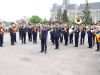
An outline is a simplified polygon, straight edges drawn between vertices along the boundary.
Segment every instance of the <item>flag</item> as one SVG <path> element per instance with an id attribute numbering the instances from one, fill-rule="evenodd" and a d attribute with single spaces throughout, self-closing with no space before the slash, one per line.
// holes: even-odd
<path id="1" fill-rule="evenodd" d="M 100 41 L 100 34 L 96 34 L 97 40 L 99 43 Z"/>

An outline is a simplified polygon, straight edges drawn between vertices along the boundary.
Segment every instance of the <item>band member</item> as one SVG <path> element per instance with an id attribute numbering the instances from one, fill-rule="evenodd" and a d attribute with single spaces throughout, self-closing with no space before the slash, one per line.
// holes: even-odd
<path id="1" fill-rule="evenodd" d="M 3 47 L 3 42 L 4 30 L 2 22 L 0 22 L 0 47 Z"/>
<path id="2" fill-rule="evenodd" d="M 63 41 L 63 27 L 60 27 L 60 32 L 61 30 L 60 37 L 60 43 L 64 42 Z"/>
<path id="3" fill-rule="evenodd" d="M 23 25 L 22 24 L 21 31 L 21 36 L 22 44 L 26 44 L 26 34 L 27 28 Z"/>
<path id="4" fill-rule="evenodd" d="M 55 45 L 55 49 L 59 49 L 59 44 L 60 32 L 59 28 L 56 26 L 54 30 L 54 35 Z"/>
<path id="5" fill-rule="evenodd" d="M 96 33 L 96 38 L 97 46 L 97 50 L 95 51 L 100 51 L 100 31 L 99 29 Z"/>
<path id="6" fill-rule="evenodd" d="M 92 30 L 93 38 L 92 37 L 93 42 L 93 46 L 95 46 L 95 41 L 96 37 L 95 39 L 96 35 L 95 28 L 90 29 Z"/>
<path id="7" fill-rule="evenodd" d="M 83 27 L 81 30 L 81 34 L 80 45 L 84 44 L 86 32 L 86 27 Z"/>
<path id="8" fill-rule="evenodd" d="M 68 45 L 68 41 L 69 29 L 66 25 L 64 28 L 64 35 L 65 45 Z"/>
<path id="9" fill-rule="evenodd" d="M 21 40 L 21 27 L 22 27 L 20 22 L 19 25 L 19 40 Z"/>
<path id="10" fill-rule="evenodd" d="M 79 27 L 76 27 L 75 32 L 74 30 L 75 36 L 75 46 L 73 47 L 78 47 L 79 38 L 79 34 L 80 30 Z"/>
<path id="11" fill-rule="evenodd" d="M 17 43 L 16 39 L 16 35 L 17 29 L 18 29 L 16 24 L 14 22 L 14 26 L 13 26 L 15 31 L 14 34 L 14 42 Z"/>
<path id="12" fill-rule="evenodd" d="M 40 30 L 40 34 L 41 44 L 41 52 L 43 52 L 47 53 L 47 36 L 48 32 L 45 26 L 41 26 Z"/>
<path id="13" fill-rule="evenodd" d="M 14 44 L 16 41 L 16 33 L 17 29 L 15 25 L 15 23 L 11 23 L 11 27 L 9 28 L 11 39 L 11 45 L 15 45 Z"/>
<path id="14" fill-rule="evenodd" d="M 87 48 L 92 48 L 93 47 L 93 43 L 91 42 L 93 42 L 92 37 L 93 39 L 93 35 L 90 27 L 87 32 L 88 36 L 88 43 L 89 47 Z"/>
<path id="15" fill-rule="evenodd" d="M 37 43 L 37 33 L 38 35 L 37 30 L 38 30 L 36 25 L 35 25 L 32 30 L 33 38 L 33 43 Z"/>
<path id="16" fill-rule="evenodd" d="M 74 27 L 72 26 L 69 30 L 69 42 L 70 44 L 73 43 L 73 39 Z"/>
<path id="17" fill-rule="evenodd" d="M 51 40 L 52 44 L 54 44 L 54 27 L 52 27 L 50 32 Z"/>
<path id="18" fill-rule="evenodd" d="M 31 24 L 28 24 L 27 30 L 28 34 L 28 41 L 31 42 L 32 42 L 32 28 Z"/>

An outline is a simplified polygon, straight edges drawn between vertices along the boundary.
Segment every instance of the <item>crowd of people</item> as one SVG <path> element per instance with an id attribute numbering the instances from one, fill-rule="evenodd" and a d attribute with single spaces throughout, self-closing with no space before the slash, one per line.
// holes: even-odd
<path id="1" fill-rule="evenodd" d="M 59 47 L 59 43 L 63 43 L 64 41 L 64 45 L 67 46 L 69 43 L 72 44 L 74 43 L 75 44 L 74 47 L 78 47 L 79 43 L 80 45 L 84 45 L 85 37 L 86 39 L 86 33 L 88 37 L 87 40 L 88 38 L 88 48 L 93 48 L 93 47 L 96 43 L 97 49 L 96 51 L 100 51 L 100 26 L 99 22 L 98 24 L 87 25 L 89 26 L 78 25 L 74 26 L 75 25 L 70 26 L 72 25 L 65 24 L 55 23 L 50 25 L 44 24 L 43 23 L 38 26 L 35 24 L 33 25 L 28 23 L 27 27 L 25 24 L 25 22 L 21 22 L 23 23 L 19 23 L 19 25 L 15 24 L 16 23 L 11 23 L 11 25 L 8 29 L 8 30 L 10 34 L 11 40 L 11 45 L 15 45 L 16 42 L 17 44 L 16 37 L 16 32 L 19 32 L 19 38 L 22 42 L 22 44 L 26 44 L 26 35 L 28 32 L 28 41 L 30 42 L 34 42 L 32 43 L 37 44 L 37 39 L 38 33 L 39 31 L 39 37 L 41 41 L 41 49 L 40 53 L 41 52 L 47 53 L 47 38 L 49 31 L 50 33 L 50 39 L 52 44 L 55 45 L 55 49 L 59 49 L 60 45 Z M 4 39 L 5 27 L 4 27 L 2 22 L 0 22 L 0 47 L 3 47 L 3 42 L 4 44 L 3 39 Z M 72 40 L 74 39 L 75 41 Z M 80 42 L 78 41 L 80 40 Z M 80 36 L 80 39 L 79 38 Z"/>

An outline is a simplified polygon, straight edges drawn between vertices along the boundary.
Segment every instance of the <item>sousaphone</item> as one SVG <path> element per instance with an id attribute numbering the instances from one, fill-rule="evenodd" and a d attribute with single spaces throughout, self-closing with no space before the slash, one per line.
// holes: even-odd
<path id="1" fill-rule="evenodd" d="M 82 22 L 82 18 L 81 20 L 80 16 L 79 16 L 75 18 L 75 23 L 77 24 L 81 24 Z"/>

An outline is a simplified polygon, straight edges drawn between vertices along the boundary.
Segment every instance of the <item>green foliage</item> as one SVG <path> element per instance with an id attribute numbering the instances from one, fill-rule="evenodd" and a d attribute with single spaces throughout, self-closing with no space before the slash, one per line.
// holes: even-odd
<path id="1" fill-rule="evenodd" d="M 32 16 L 29 20 L 29 22 L 33 24 L 37 24 L 41 22 L 41 18 L 38 16 Z"/>
<path id="2" fill-rule="evenodd" d="M 44 18 L 43 21 L 43 23 L 47 23 L 48 22 L 46 18 Z"/>
<path id="3" fill-rule="evenodd" d="M 58 9 L 57 16 L 57 22 L 61 22 L 62 13 L 61 9 Z"/>
<path id="4" fill-rule="evenodd" d="M 84 11 L 83 10 L 84 16 L 83 22 L 86 26 L 87 25 L 92 23 L 92 18 L 90 18 L 90 16 L 91 12 L 89 10 L 88 1 L 86 0 L 86 5 Z"/>
<path id="5" fill-rule="evenodd" d="M 67 23 L 68 21 L 68 19 L 67 10 L 65 9 L 62 15 L 62 21 L 63 23 Z"/>

